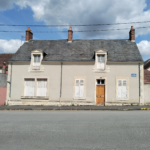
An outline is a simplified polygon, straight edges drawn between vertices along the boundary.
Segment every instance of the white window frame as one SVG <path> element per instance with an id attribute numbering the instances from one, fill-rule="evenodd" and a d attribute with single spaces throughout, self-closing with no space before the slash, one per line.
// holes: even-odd
<path id="1" fill-rule="evenodd" d="M 106 62 L 105 63 L 105 58 L 106 56 L 102 54 L 97 54 L 97 69 L 100 70 L 105 70 Z M 100 58 L 103 59 L 100 57 L 99 59 L 99 56 L 105 56 L 104 57 L 104 62 L 99 62 L 99 60 Z M 101 66 L 101 67 L 100 68 L 100 66 Z M 102 68 L 102 66 L 103 66 L 103 67 Z"/>
<path id="2" fill-rule="evenodd" d="M 48 98 L 48 93 L 49 95 L 48 91 L 49 89 L 48 82 L 49 84 L 49 79 L 44 77 L 43 78 L 39 77 L 35 78 L 30 77 L 32 78 L 29 77 L 28 78 L 24 78 L 23 81 L 23 94 L 22 98 L 35 98 L 35 99 L 39 97 L 44 98 Z M 38 80 L 46 80 L 47 82 L 46 88 L 47 86 L 46 96 L 37 96 L 38 94 L 37 95 L 37 90 L 38 86 L 37 88 L 38 84 Z M 34 80 L 34 96 L 26 96 L 25 93 L 25 81 L 28 80 L 32 80 L 30 79 Z"/>
<path id="3" fill-rule="evenodd" d="M 86 77 L 74 77 L 74 84 L 73 85 L 75 86 L 73 88 L 74 88 L 74 93 L 73 96 L 75 100 L 83 100 L 86 99 Z M 84 83 L 83 84 L 84 84 L 83 90 L 84 89 L 84 94 L 83 94 L 83 97 L 78 97 L 76 96 L 76 80 L 79 80 L 79 81 L 83 80 Z M 81 83 L 79 82 L 79 84 Z M 79 87 L 79 88 L 81 88 Z M 80 85 L 79 85 L 80 86 Z M 81 90 L 81 89 L 80 90 Z"/>
<path id="4" fill-rule="evenodd" d="M 124 77 L 117 77 L 116 80 L 116 99 L 122 101 L 130 100 L 129 99 L 129 79 L 126 77 L 122 78 Z M 126 90 L 127 98 L 122 98 L 124 97 L 119 98 L 118 95 L 119 90 L 118 92 L 119 89 L 118 86 L 119 79 L 121 82 L 122 90 L 124 86 L 123 87 L 123 82 L 126 81 Z"/>
<path id="5" fill-rule="evenodd" d="M 48 86 L 48 82 L 47 79 L 41 79 L 38 78 L 36 81 L 37 82 L 36 86 L 37 84 L 36 89 L 36 96 L 39 97 L 47 97 Z M 46 80 L 46 95 L 45 96 L 41 95 L 43 96 L 39 95 L 38 90 L 38 86 L 40 85 L 38 85 L 40 80 L 42 81 L 43 80 L 43 81 Z M 45 84 L 45 83 L 44 82 L 44 84 Z M 42 90 L 42 89 L 41 88 L 41 90 Z"/>
<path id="6" fill-rule="evenodd" d="M 35 79 L 33 78 L 29 78 L 31 79 L 25 79 L 24 82 L 24 96 L 27 97 L 34 97 L 35 93 Z M 28 91 L 30 87 L 26 87 L 27 81 L 33 81 L 34 82 L 34 86 L 33 91 L 34 89 L 33 94 L 34 95 L 27 95 L 27 91 Z"/>
<path id="7" fill-rule="evenodd" d="M 107 60 L 107 51 L 103 49 L 99 49 L 101 50 L 96 50 L 95 53 L 95 64 L 92 71 L 95 72 L 99 72 L 97 73 L 102 72 L 109 72 L 110 70 L 109 66 L 107 64 L 106 66 Z M 99 65 L 98 60 L 98 56 L 100 55 L 104 55 L 104 60 L 105 58 L 104 64 L 104 68 L 102 69 L 98 68 Z"/>
<path id="8" fill-rule="evenodd" d="M 44 71 L 44 68 L 42 64 L 43 56 L 43 51 L 41 50 L 35 50 L 31 51 L 31 60 L 30 65 L 28 70 L 29 72 L 32 71 L 30 72 L 36 71 L 34 72 Z M 40 55 L 40 62 L 36 64 L 35 62 L 34 64 L 34 56 L 36 55 Z"/>
<path id="9" fill-rule="evenodd" d="M 40 70 L 41 60 L 41 54 L 33 54 L 33 70 Z M 40 58 L 39 57 L 39 62 L 35 62 L 35 56 L 39 56 Z"/>

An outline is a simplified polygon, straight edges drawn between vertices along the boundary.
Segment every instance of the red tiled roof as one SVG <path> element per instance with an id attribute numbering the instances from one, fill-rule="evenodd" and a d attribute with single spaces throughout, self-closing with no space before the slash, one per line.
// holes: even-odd
<path id="1" fill-rule="evenodd" d="M 145 69 L 144 72 L 144 83 L 150 83 L 150 71 L 149 71 Z"/>
<path id="2" fill-rule="evenodd" d="M 0 68 L 3 67 L 3 64 L 5 61 L 6 65 L 7 68 L 8 64 L 8 60 L 15 54 L 11 53 L 4 53 L 0 54 Z"/>

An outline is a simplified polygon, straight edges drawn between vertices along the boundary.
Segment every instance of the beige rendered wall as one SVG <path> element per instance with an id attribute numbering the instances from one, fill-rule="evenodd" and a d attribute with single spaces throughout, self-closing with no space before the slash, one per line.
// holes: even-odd
<path id="1" fill-rule="evenodd" d="M 144 97 L 145 103 L 150 103 L 150 84 L 144 84 Z"/>
<path id="2" fill-rule="evenodd" d="M 106 102 L 121 102 L 139 103 L 139 73 L 138 64 L 131 64 L 133 65 L 127 64 L 129 65 L 121 64 L 111 64 L 107 65 L 110 67 L 110 72 L 106 73 L 98 73 L 92 72 L 93 67 L 94 63 L 63 63 L 63 78 L 62 87 L 63 89 L 62 100 L 73 100 L 73 88 L 74 88 L 73 84 L 73 80 L 74 76 L 81 76 L 86 77 L 86 100 L 84 101 L 93 101 L 94 103 L 96 102 L 95 91 L 96 86 L 95 85 L 95 78 L 99 78 L 101 77 L 106 79 L 107 81 L 107 86 L 106 84 L 107 92 L 107 98 Z M 116 99 L 116 77 L 128 78 L 129 84 L 129 100 L 125 100 L 125 101 L 120 100 L 120 101 Z M 137 77 L 131 77 L 132 72 L 137 74 Z"/>
<path id="3" fill-rule="evenodd" d="M 61 68 L 60 63 L 56 63 L 46 64 L 44 66 L 44 71 L 40 72 L 29 72 L 28 70 L 30 63 L 13 63 L 12 68 L 12 79 L 11 96 L 11 100 L 20 100 L 23 95 L 23 88 L 24 78 L 46 78 L 48 79 L 49 89 L 48 91 L 49 95 L 49 99 L 54 100 L 59 100 L 60 90 L 60 66 Z"/>
<path id="4" fill-rule="evenodd" d="M 44 71 L 42 72 L 29 72 L 28 70 L 30 63 L 13 63 L 12 68 L 12 79 L 11 96 L 11 100 L 21 100 L 21 96 L 23 96 L 22 92 L 23 90 L 23 84 L 24 78 L 30 77 L 33 78 L 39 77 L 44 78 L 48 78 L 49 80 L 49 90 L 48 88 L 49 96 L 49 100 L 52 101 L 57 101 L 61 100 L 63 102 L 69 101 L 82 102 L 91 102 L 95 104 L 96 103 L 95 90 L 96 87 L 95 82 L 96 78 L 100 78 L 101 77 L 106 79 L 107 81 L 106 87 L 107 91 L 106 96 L 106 102 L 124 103 L 139 103 L 139 71 L 138 64 L 108 64 L 109 68 L 109 72 L 105 73 L 96 73 L 92 71 L 94 64 L 94 62 L 87 62 L 83 63 L 75 62 L 63 62 L 62 69 L 62 96 L 60 99 L 60 82 L 61 68 L 61 64 L 60 62 L 56 63 L 52 63 L 48 62 L 50 63 L 41 63 L 44 67 Z M 116 77 L 124 77 L 129 79 L 129 100 L 124 101 L 118 100 L 116 98 Z M 85 77 L 86 79 L 86 99 L 80 100 L 74 100 L 73 95 L 74 97 L 74 77 L 80 77 L 78 76 Z M 137 73 L 137 77 L 131 77 L 132 72 L 133 73 Z"/>

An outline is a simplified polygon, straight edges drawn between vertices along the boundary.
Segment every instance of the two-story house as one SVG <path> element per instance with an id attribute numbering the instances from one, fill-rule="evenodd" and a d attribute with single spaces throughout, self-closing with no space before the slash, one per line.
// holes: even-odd
<path id="1" fill-rule="evenodd" d="M 9 61 L 9 77 L 7 101 L 9 105 L 107 105 L 140 104 L 144 104 L 143 85 L 143 60 L 135 41 L 135 30 L 132 26 L 129 35 L 129 39 L 116 39 L 112 40 L 110 39 L 106 40 L 102 39 L 73 39 L 73 32 L 71 26 L 68 31 L 68 39 L 64 40 L 34 40 L 31 30 L 28 28 L 26 32 L 26 41 Z"/>

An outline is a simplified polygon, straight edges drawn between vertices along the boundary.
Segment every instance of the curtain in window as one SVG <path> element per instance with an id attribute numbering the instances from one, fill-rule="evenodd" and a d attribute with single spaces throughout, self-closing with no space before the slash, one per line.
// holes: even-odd
<path id="1" fill-rule="evenodd" d="M 39 69 L 40 67 L 40 55 L 34 55 L 34 64 L 33 62 L 34 69 Z"/>
<path id="2" fill-rule="evenodd" d="M 24 96 L 34 96 L 35 82 L 35 80 L 33 79 L 29 79 L 25 80 L 24 94 Z"/>
<path id="3" fill-rule="evenodd" d="M 105 65 L 105 55 L 97 55 L 97 60 L 98 58 L 97 65 L 98 69 L 104 69 Z"/>
<path id="4" fill-rule="evenodd" d="M 117 91 L 117 95 L 118 99 L 123 99 L 121 100 L 127 99 L 127 80 L 119 79 L 117 85 L 118 83 Z"/>
<path id="5" fill-rule="evenodd" d="M 75 82 L 75 97 L 78 98 L 84 98 L 84 79 L 76 79 Z"/>
<path id="6" fill-rule="evenodd" d="M 45 79 L 38 79 L 37 82 L 37 96 L 47 96 L 47 80 Z"/>

